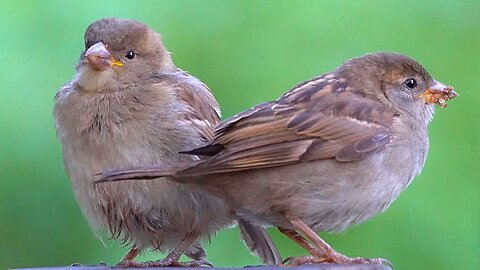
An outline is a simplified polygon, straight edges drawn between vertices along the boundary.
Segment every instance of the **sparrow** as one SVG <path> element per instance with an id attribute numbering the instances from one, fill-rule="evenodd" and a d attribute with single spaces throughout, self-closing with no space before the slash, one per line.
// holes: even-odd
<path id="1" fill-rule="evenodd" d="M 237 219 L 223 201 L 198 188 L 164 180 L 152 182 L 145 181 L 98 186 L 94 185 L 95 173 L 119 167 L 160 164 L 173 164 L 183 161 L 195 162 L 203 158 L 195 155 L 180 155 L 180 151 L 201 146 L 213 138 L 214 127 L 220 120 L 219 105 L 205 84 L 174 65 L 171 56 L 162 43 L 160 35 L 142 23 L 130 19 L 106 18 L 93 22 L 85 31 L 85 50 L 81 53 L 74 77 L 59 90 L 55 97 L 54 118 L 58 137 L 61 143 L 65 168 L 80 208 L 93 229 L 108 232 L 113 239 L 132 247 L 121 261 L 118 266 L 161 266 L 176 265 L 193 266 L 208 264 L 200 240 L 211 236 L 218 230 L 232 225 Z M 263 227 L 255 227 L 239 218 L 239 223 L 244 239 L 251 250 L 259 255 L 265 263 L 277 263 L 280 259 L 276 249 Z M 135 263 L 134 258 L 146 248 L 170 252 L 166 258 L 153 262 Z M 195 261 L 184 264 L 177 262 L 183 253 Z"/>
<path id="2" fill-rule="evenodd" d="M 287 262 L 293 264 L 326 262 L 346 264 L 359 263 L 389 263 L 382 258 L 351 258 L 337 252 L 315 233 L 320 231 L 337 232 L 360 223 L 385 210 L 421 171 L 425 163 L 429 146 L 427 125 L 433 118 L 435 104 L 445 107 L 448 100 L 458 96 L 452 87 L 438 82 L 415 60 L 399 54 L 382 52 L 370 54 L 349 60 L 335 70 L 298 85 L 274 101 L 259 104 L 224 121 L 216 127 L 214 137 L 204 146 L 183 153 L 190 155 L 205 155 L 207 159 L 116 170 L 102 173 L 97 183 L 126 180 L 151 179 L 166 177 L 171 181 L 204 189 L 222 199 L 235 210 L 236 215 L 256 226 L 275 226 L 284 234 L 309 252 L 310 256 L 290 257 Z"/>

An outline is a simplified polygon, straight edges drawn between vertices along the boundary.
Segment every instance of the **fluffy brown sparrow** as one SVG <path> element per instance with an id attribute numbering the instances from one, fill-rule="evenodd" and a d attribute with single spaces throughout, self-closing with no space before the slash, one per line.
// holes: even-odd
<path id="1" fill-rule="evenodd" d="M 124 243 L 131 243 L 132 247 L 119 264 L 125 266 L 154 266 L 179 265 L 178 260 L 183 253 L 196 261 L 184 265 L 198 265 L 205 262 L 205 253 L 199 240 L 210 236 L 220 229 L 233 224 L 236 219 L 223 201 L 198 188 L 163 180 L 154 182 L 146 181 L 97 186 L 93 184 L 96 173 L 112 168 L 162 163 L 168 164 L 184 161 L 194 162 L 202 159 L 195 155 L 180 155 L 180 151 L 200 146 L 212 139 L 214 126 L 219 122 L 219 105 L 205 84 L 175 66 L 168 51 L 164 48 L 160 36 L 144 24 L 131 20 L 109 18 L 96 21 L 87 28 L 85 35 L 85 51 L 81 54 L 75 77 L 58 91 L 55 97 L 54 117 L 58 137 L 62 144 L 65 167 L 78 203 L 93 229 L 107 230 L 112 237 Z M 277 263 L 280 259 L 274 246 L 263 228 L 240 220 L 240 228 L 249 247 L 260 255 L 265 263 Z M 164 260 L 141 264 L 133 262 L 138 253 L 147 248 L 171 252 Z"/>
<path id="2" fill-rule="evenodd" d="M 276 101 L 260 104 L 229 119 L 217 126 L 214 137 L 206 146 L 186 152 L 188 154 L 209 156 L 205 159 L 180 163 L 106 172 L 102 176 L 100 182 L 130 179 L 151 179 L 166 175 L 174 181 L 205 189 L 226 201 L 235 210 L 236 214 L 253 224 L 277 226 L 280 231 L 309 252 L 311 256 L 292 258 L 290 262 L 296 264 L 319 262 L 350 263 L 383 263 L 384 259 L 350 258 L 335 251 L 314 232 L 319 231 L 340 231 L 352 225 L 360 223 L 385 210 L 423 169 L 429 145 L 427 127 L 433 116 L 435 103 L 445 107 L 446 101 L 458 95 L 452 89 L 433 79 L 425 69 L 413 59 L 395 53 L 376 53 L 349 60 L 335 70 L 298 85 L 283 95 Z"/>

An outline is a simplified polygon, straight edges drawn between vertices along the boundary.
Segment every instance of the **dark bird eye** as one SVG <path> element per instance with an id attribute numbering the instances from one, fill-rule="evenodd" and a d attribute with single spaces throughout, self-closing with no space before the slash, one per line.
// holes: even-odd
<path id="1" fill-rule="evenodd" d="M 128 51 L 125 56 L 125 57 L 129 59 L 133 59 L 136 55 L 134 51 Z"/>
<path id="2" fill-rule="evenodd" d="M 417 85 L 417 84 L 416 80 L 412 78 L 408 78 L 404 83 L 406 87 L 408 87 L 410 89 L 414 89 Z"/>

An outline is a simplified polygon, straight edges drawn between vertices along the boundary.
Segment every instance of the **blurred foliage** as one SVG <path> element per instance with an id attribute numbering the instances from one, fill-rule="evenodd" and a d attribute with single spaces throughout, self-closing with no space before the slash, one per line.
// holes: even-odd
<path id="1" fill-rule="evenodd" d="M 83 46 L 83 34 L 86 27 L 97 18 L 112 16 L 132 18 L 142 21 L 161 33 L 178 66 L 190 72 L 209 85 L 221 104 L 225 118 L 262 101 L 272 100 L 299 82 L 335 68 L 346 59 L 375 51 L 395 51 L 416 58 L 440 81 L 454 85 L 460 94 L 446 110 L 437 110 L 436 118 L 430 126 L 431 149 L 423 172 L 389 209 L 386 213 L 339 235 L 324 235 L 334 248 L 351 256 L 387 257 L 398 269 L 475 269 L 479 262 L 479 163 L 480 1 L 177 1 L 83 1 L 74 2 L 66 1 L 3 1 L 0 5 L 0 57 L 0 221 L 0 268 L 66 265 L 75 262 L 95 264 L 102 260 L 113 265 L 126 250 L 108 240 L 105 247 L 91 233 L 77 206 L 64 172 L 59 143 L 56 139 L 52 118 L 53 97 L 59 87 L 73 77 L 75 64 Z M 207 245 L 210 260 L 217 266 L 239 266 L 258 263 L 257 259 L 249 254 L 238 239 L 237 229 L 223 231 Z M 284 257 L 305 253 L 271 228 L 272 235 Z M 160 259 L 159 254 L 149 253 L 141 259 Z"/>

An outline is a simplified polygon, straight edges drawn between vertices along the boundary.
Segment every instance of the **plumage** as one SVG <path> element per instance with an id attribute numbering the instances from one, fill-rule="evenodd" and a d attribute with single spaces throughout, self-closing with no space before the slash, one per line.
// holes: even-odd
<path id="1" fill-rule="evenodd" d="M 384 259 L 349 258 L 335 251 L 316 235 L 314 231 L 341 231 L 352 225 L 360 223 L 385 210 L 422 170 L 429 147 L 427 126 L 433 116 L 434 103 L 444 107 L 446 101 L 458 95 L 452 89 L 434 80 L 418 62 L 405 56 L 391 53 L 376 53 L 349 60 L 335 70 L 298 85 L 275 101 L 263 103 L 222 122 L 217 127 L 212 140 L 197 151 L 209 154 L 204 160 L 117 170 L 103 173 L 99 182 L 139 179 L 155 179 L 161 176 L 169 176 L 167 179 L 205 189 L 221 198 L 248 222 L 278 227 L 281 232 L 310 252 L 311 256 L 294 258 L 289 262 L 297 264 L 329 261 L 337 263 L 385 263 Z M 189 153 L 197 153 L 196 148 Z"/>
<path id="2" fill-rule="evenodd" d="M 208 238 L 220 229 L 233 224 L 236 218 L 223 202 L 200 189 L 188 187 L 164 180 L 156 182 L 124 183 L 114 186 L 94 186 L 95 174 L 118 167 L 201 160 L 200 156 L 178 154 L 179 152 L 201 146 L 213 138 L 213 131 L 220 118 L 220 112 L 218 104 L 206 85 L 174 65 L 158 34 L 143 24 L 132 20 L 108 18 L 96 21 L 87 28 L 85 35 L 85 51 L 81 54 L 75 77 L 58 91 L 55 97 L 54 115 L 58 138 L 61 142 L 65 167 L 80 207 L 93 229 L 109 232 L 110 236 L 132 248 L 120 263 L 124 266 L 152 266 L 179 265 L 178 260 L 182 253 L 197 261 L 192 265 L 205 263 L 205 253 L 200 242 L 201 238 Z M 148 248 L 171 252 L 166 258 L 152 264 L 139 264 L 132 262 L 138 253 Z M 278 263 L 269 260 L 279 253 L 275 247 L 263 237 L 247 236 L 251 243 L 267 249 L 258 253 L 271 256 L 264 259 L 266 263 Z M 247 232 L 264 233 L 264 229 L 247 224 Z"/>
<path id="3" fill-rule="evenodd" d="M 179 175 L 189 175 L 211 173 L 228 172 L 286 165 L 301 162 L 335 157 L 340 161 L 349 161 L 361 159 L 369 153 L 385 146 L 390 140 L 391 135 L 389 129 L 392 124 L 394 111 L 378 101 L 367 100 L 352 91 L 338 90 L 346 88 L 345 79 L 337 77 L 332 73 L 302 84 L 302 85 L 291 90 L 274 102 L 255 107 L 245 113 L 233 117 L 218 127 L 210 144 L 211 148 L 201 147 L 202 151 L 214 156 L 196 166 L 184 171 Z M 331 78 L 326 81 L 325 77 Z"/>

